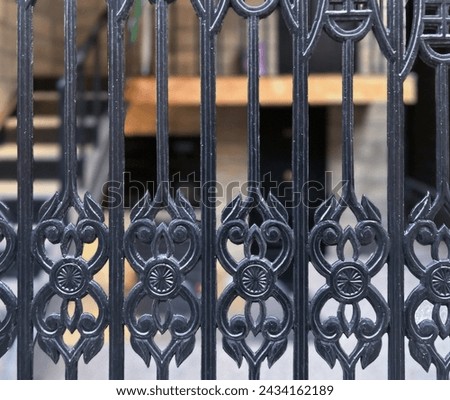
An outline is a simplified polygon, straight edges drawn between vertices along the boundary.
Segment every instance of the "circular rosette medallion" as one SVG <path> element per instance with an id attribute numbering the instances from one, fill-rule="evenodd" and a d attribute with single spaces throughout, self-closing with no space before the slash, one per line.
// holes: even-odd
<path id="1" fill-rule="evenodd" d="M 337 300 L 346 303 L 351 303 L 360 300 L 365 297 L 369 281 L 369 276 L 364 266 L 359 264 L 356 262 L 346 262 L 344 263 L 339 263 L 334 266 L 331 276 L 331 286 L 333 290 L 333 293 Z"/>
<path id="2" fill-rule="evenodd" d="M 168 259 L 162 260 L 154 260 L 149 263 L 145 269 L 144 284 L 149 295 L 154 298 L 163 299 L 172 298 L 176 296 L 181 286 L 182 280 L 181 274 L 177 265 Z"/>
<path id="3" fill-rule="evenodd" d="M 69 299 L 80 298 L 85 294 L 91 278 L 87 264 L 80 259 L 71 258 L 67 258 L 61 260 L 55 264 L 50 273 L 50 283 L 57 293 L 64 298 Z"/>
<path id="4" fill-rule="evenodd" d="M 275 278 L 272 270 L 270 266 L 261 260 L 247 260 L 241 264 L 236 275 L 234 277 L 234 282 L 239 293 L 245 298 L 249 297 L 255 299 L 265 298 L 269 296 L 275 283 Z"/>
<path id="5" fill-rule="evenodd" d="M 440 262 L 435 264 L 430 267 L 425 275 L 425 286 L 429 288 L 429 292 L 433 300 L 438 303 L 443 303 L 441 302 L 450 303 L 450 263 Z"/>

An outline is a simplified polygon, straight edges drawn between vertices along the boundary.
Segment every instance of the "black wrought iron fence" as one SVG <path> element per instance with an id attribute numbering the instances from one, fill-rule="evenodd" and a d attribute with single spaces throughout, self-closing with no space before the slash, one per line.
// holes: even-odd
<path id="1" fill-rule="evenodd" d="M 1 274 L 17 263 L 18 295 L 0 281 L 0 298 L 6 311 L 0 325 L 0 356 L 16 342 L 18 379 L 32 379 L 34 341 L 54 362 L 63 359 L 67 379 L 76 379 L 79 360 L 89 363 L 104 346 L 108 331 L 110 379 L 124 378 L 124 344 L 126 339 L 145 364 L 155 363 L 158 378 L 169 379 L 169 365 L 185 363 L 195 347 L 201 347 L 201 378 L 216 379 L 217 347 L 221 347 L 239 365 L 245 361 L 250 379 L 258 379 L 262 362 L 274 366 L 288 349 L 293 352 L 293 379 L 307 379 L 311 331 L 316 351 L 331 367 L 340 366 L 345 379 L 355 379 L 356 364 L 368 369 L 387 345 L 389 379 L 405 378 L 405 351 L 426 371 L 434 364 L 438 380 L 450 378 L 450 347 L 436 346 L 450 337 L 450 233 L 448 227 L 433 222 L 438 213 L 449 206 L 449 126 L 450 0 L 414 0 L 411 21 L 405 21 L 405 1 L 387 1 L 387 18 L 383 18 L 381 2 L 373 0 L 321 0 L 314 2 L 295 0 L 191 0 L 199 21 L 201 68 L 201 220 L 181 193 L 172 194 L 169 182 L 168 121 L 168 14 L 172 1 L 152 0 L 155 11 L 157 106 L 157 191 L 153 198 L 146 194 L 131 212 L 131 222 L 125 231 L 123 196 L 116 191 L 106 211 L 87 194 L 81 199 L 77 188 L 76 105 L 77 91 L 76 0 L 65 0 L 65 35 L 64 162 L 65 186 L 42 206 L 37 224 L 33 227 L 33 11 L 40 1 L 18 0 L 18 212 L 17 230 L 3 216 L 0 220 L 3 246 L 0 261 Z M 271 193 L 264 199 L 260 188 L 259 21 L 280 9 L 292 37 L 293 100 L 292 105 L 292 222 L 285 207 Z M 248 22 L 248 194 L 239 195 L 224 209 L 216 229 L 216 39 L 226 13 L 234 11 Z M 306 196 L 309 178 L 308 63 L 322 34 L 327 34 L 342 45 L 342 168 L 345 185 L 341 196 L 328 199 L 316 212 L 314 226 L 309 228 Z M 356 195 L 353 153 L 354 120 L 353 79 L 355 68 L 355 43 L 373 31 L 388 66 L 387 132 L 379 132 L 386 137 L 388 152 L 387 229 L 383 226 L 377 205 Z M 428 195 L 405 217 L 404 200 L 404 152 L 405 144 L 403 84 L 418 56 L 435 68 L 437 195 Z M 123 190 L 124 162 L 124 27 L 134 0 L 108 0 L 109 121 L 110 125 L 110 181 Z M 124 261 L 126 257 L 139 278 L 128 294 L 124 295 Z M 201 294 L 195 293 L 185 281 L 198 262 L 201 266 Z M 47 277 L 47 283 L 34 295 L 32 265 L 37 262 Z M 324 278 L 319 291 L 309 293 L 309 263 Z M 218 294 L 216 261 L 229 273 L 231 283 Z M 288 293 L 277 280 L 288 267 L 293 266 L 293 291 Z M 109 261 L 109 288 L 102 288 L 96 281 L 96 275 Z M 383 296 L 373 280 L 383 270 L 387 270 L 387 297 Z M 404 274 L 407 268 L 416 278 L 416 287 L 405 295 Z M 343 226 L 340 219 L 345 212 L 354 215 L 355 226 Z M 86 297 L 96 303 L 96 313 L 83 309 Z M 171 338 L 165 347 L 159 346 L 157 336 L 168 333 Z M 232 306 L 237 299 L 244 301 L 243 312 L 235 312 Z M 230 251 L 230 243 L 242 247 L 240 258 Z M 429 249 L 427 262 L 418 253 L 419 245 Z M 424 303 L 432 307 L 429 314 L 417 312 Z M 96 247 L 90 257 L 83 251 L 89 243 Z M 75 344 L 66 340 L 66 333 L 77 334 Z M 353 338 L 353 347 L 343 346 L 343 338 Z M 57 311 L 48 311 L 49 302 L 58 303 Z M 184 303 L 184 313 L 175 308 L 174 303 Z M 310 19 L 308 9 L 315 5 L 314 19 Z M 158 217 L 163 211 L 170 217 L 161 222 Z M 267 303 L 275 304 L 279 311 L 275 315 Z M 251 339 L 260 338 L 257 348 Z"/>

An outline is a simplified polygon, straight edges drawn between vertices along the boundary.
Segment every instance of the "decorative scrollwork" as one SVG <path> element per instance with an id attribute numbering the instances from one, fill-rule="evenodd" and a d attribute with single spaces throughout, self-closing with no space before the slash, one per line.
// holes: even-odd
<path id="1" fill-rule="evenodd" d="M 200 255 L 200 230 L 196 222 L 195 214 L 191 205 L 178 191 L 175 201 L 160 186 L 152 202 L 148 193 L 133 209 L 131 215 L 131 224 L 125 236 L 125 254 L 134 270 L 139 274 L 140 281 L 134 286 L 126 300 L 124 310 L 125 314 L 124 319 L 131 333 L 131 345 L 149 367 L 152 356 L 157 364 L 158 379 L 167 379 L 170 361 L 174 356 L 178 367 L 191 353 L 195 345 L 195 334 L 199 325 L 199 302 L 194 293 L 184 284 L 185 276 L 195 267 Z M 182 300 L 189 310 L 189 316 L 174 314 L 174 300 Z M 157 334 L 163 335 L 168 332 L 171 336 L 170 341 L 164 349 L 159 346 L 154 339 Z M 171 222 L 156 223 L 157 214 L 164 210 L 171 216 Z M 150 307 L 151 312 L 139 315 L 140 306 Z"/>
<path id="2" fill-rule="evenodd" d="M 218 302 L 218 325 L 224 336 L 223 341 L 224 349 L 240 366 L 244 357 L 249 366 L 249 375 L 251 379 L 258 379 L 261 364 L 267 357 L 269 368 L 284 354 L 287 344 L 287 336 L 291 330 L 293 321 L 291 300 L 276 284 L 277 279 L 288 267 L 291 261 L 293 252 L 293 235 L 288 223 L 288 215 L 282 204 L 271 193 L 265 202 L 258 187 L 244 201 L 239 195 L 224 210 L 222 216 L 222 224 L 218 232 L 218 257 L 221 264 L 229 274 L 233 276 L 233 281 L 222 294 Z M 235 315 L 229 319 L 229 311 L 232 304 L 238 297 L 245 300 L 245 315 Z M 282 320 L 275 316 L 268 315 L 266 301 L 270 298 L 274 299 L 281 307 L 283 314 Z M 241 260 L 236 260 L 227 248 L 229 243 L 243 246 L 244 256 Z M 254 352 L 249 345 L 250 341 L 258 336 L 262 335 L 262 345 Z M 261 224 L 253 223 L 250 227 L 248 220 L 254 211 L 261 217 Z M 273 257 L 269 257 L 268 244 L 277 245 L 277 254 Z M 258 318 L 252 317 L 251 306 L 257 306 Z M 249 337 L 250 331 L 254 337 Z"/>
<path id="3" fill-rule="evenodd" d="M 78 195 L 66 193 L 63 197 L 57 193 L 42 206 L 39 215 L 39 222 L 33 232 L 33 254 L 39 264 L 49 276 L 49 281 L 37 294 L 33 303 L 33 318 L 37 333 L 37 339 L 40 346 L 49 357 L 56 363 L 62 355 L 66 366 L 66 377 L 76 377 L 76 366 L 82 354 L 86 364 L 99 352 L 103 345 L 105 329 L 108 323 L 108 303 L 106 294 L 94 280 L 94 276 L 106 262 L 108 255 L 108 232 L 101 208 L 87 192 L 82 203 Z M 48 304 L 60 298 L 60 311 L 47 315 Z M 82 299 L 88 297 L 98 310 L 85 311 Z M 66 335 L 74 334 L 76 330 L 80 337 L 74 342 L 67 339 Z M 76 224 L 66 221 L 75 212 L 78 217 Z M 96 249 L 91 257 L 87 257 L 86 245 Z"/>
<path id="4" fill-rule="evenodd" d="M 450 0 L 425 0 L 421 10 L 423 23 L 420 39 L 421 55 L 425 62 L 435 67 L 436 77 L 436 115 L 437 121 L 436 140 L 437 158 L 436 156 L 437 194 L 434 201 L 428 193 L 410 213 L 409 222 L 404 238 L 406 262 L 409 270 L 421 281 L 410 294 L 406 302 L 406 330 L 411 356 L 427 371 L 434 363 L 438 379 L 450 379 L 450 351 L 440 351 L 436 344 L 439 335 L 442 340 L 450 338 L 450 330 L 449 310 L 450 304 L 450 231 L 445 221 L 438 229 L 438 217 L 441 211 L 445 213 L 450 204 L 450 190 L 448 176 L 449 148 L 449 119 L 448 69 L 450 62 Z M 426 315 L 428 301 L 432 306 L 432 311 L 428 310 L 428 319 Z M 430 252 L 429 256 L 424 258 L 427 248 Z"/>
<path id="5" fill-rule="evenodd" d="M 450 229 L 444 225 L 438 228 L 433 219 L 439 210 L 449 204 L 450 194 L 447 187 L 446 195 L 439 195 L 433 203 L 429 194 L 415 207 L 410 216 L 410 223 L 405 234 L 405 251 L 406 261 L 409 269 L 420 281 L 419 285 L 411 292 L 406 302 L 407 335 L 410 340 L 409 346 L 412 357 L 427 371 L 433 363 L 436 367 L 438 376 L 442 379 L 449 379 L 450 367 L 450 351 L 441 355 L 436 347 L 436 340 L 438 336 L 443 340 L 450 336 L 450 263 L 449 259 L 450 243 Z M 429 318 L 425 318 L 426 312 L 421 312 L 422 318 L 418 319 L 417 314 L 420 309 L 424 310 L 424 302 L 430 302 L 433 307 Z M 418 250 L 414 243 L 430 248 L 430 260 L 424 259 L 424 250 Z M 443 322 L 441 310 L 446 310 L 447 317 Z M 444 247 L 448 252 L 443 251 Z"/>
<path id="6" fill-rule="evenodd" d="M 248 4 L 245 0 L 231 0 L 231 4 L 234 10 L 240 15 L 245 18 L 254 17 L 261 19 L 266 17 L 270 15 L 274 11 L 278 4 L 279 0 L 261 0 L 261 3 L 257 5 L 252 4 Z"/>
<path id="7" fill-rule="evenodd" d="M 450 1 L 446 0 L 425 0 L 424 2 L 422 22 L 423 24 L 423 32 L 421 36 L 421 46 L 422 56 L 429 64 L 436 65 L 442 63 L 450 63 Z"/>
<path id="8" fill-rule="evenodd" d="M 372 29 L 383 53 L 388 59 L 392 59 L 395 53 L 393 49 L 385 27 L 384 27 L 382 15 L 377 0 L 330 0 L 328 3 L 328 9 L 324 11 L 326 17 L 325 28 L 329 35 L 337 41 L 344 41 L 348 40 L 357 41 L 363 39 L 371 29 Z"/>
<path id="9" fill-rule="evenodd" d="M 20 0 L 19 2 L 18 0 L 18 5 L 25 8 L 26 9 L 31 8 L 29 7 L 34 7 L 37 1 L 38 0 Z"/>
<path id="10" fill-rule="evenodd" d="M 117 11 L 117 16 L 119 20 L 125 20 L 129 15 L 131 9 L 134 3 L 134 0 L 123 0 L 123 2 L 118 12 Z"/>
<path id="11" fill-rule="evenodd" d="M 356 364 L 360 359 L 363 369 L 376 359 L 381 349 L 381 340 L 388 326 L 390 312 L 386 302 L 378 291 L 370 282 L 372 277 L 378 273 L 386 261 L 389 245 L 388 235 L 382 227 L 380 214 L 377 208 L 365 197 L 358 203 L 351 190 L 347 190 L 339 201 L 333 196 L 316 211 L 316 224 L 310 235 L 310 246 L 312 262 L 319 273 L 325 277 L 327 281 L 313 298 L 311 305 L 312 330 L 315 336 L 315 348 L 333 369 L 337 359 L 343 369 L 345 378 L 353 378 Z M 358 221 L 354 228 L 349 226 L 342 228 L 339 223 L 341 216 L 348 207 Z M 376 315 L 376 319 L 362 318 L 360 303 L 363 299 L 368 301 Z M 322 319 L 325 305 L 330 301 L 338 302 L 337 315 Z M 340 342 L 343 334 L 349 339 L 353 334 L 356 343 L 350 354 L 345 351 Z M 325 257 L 325 248 L 334 246 L 336 250 L 336 258 L 333 263 L 329 257 Z M 375 246 L 366 261 L 362 259 L 361 247 Z M 346 315 L 348 308 L 351 315 L 349 320 Z"/>
<path id="12" fill-rule="evenodd" d="M 327 22 L 325 26 L 329 34 L 337 40 L 345 40 L 349 39 L 354 40 L 360 40 L 366 35 L 371 28 L 372 18 L 372 8 L 373 2 L 369 0 L 330 0 L 328 9 L 326 12 L 327 18 Z"/>
<path id="13" fill-rule="evenodd" d="M 290 0 L 280 0 L 281 6 L 281 11 L 287 26 L 291 33 L 300 37 L 304 35 L 302 32 L 304 24 L 308 24 L 309 20 L 309 16 L 307 10 L 309 5 L 304 3 Z M 326 17 L 327 0 L 320 0 L 317 5 L 315 16 L 313 20 L 302 51 L 304 56 L 310 57 L 320 36 Z"/>
<path id="14" fill-rule="evenodd" d="M 16 317 L 17 301 L 16 297 L 9 287 L 0 280 L 0 303 L 6 310 L 4 317 L 0 321 L 0 358 L 5 354 L 12 345 L 16 336 Z M 3 213 L 0 210 L 0 243 L 2 243 L 2 251 L 0 254 L 0 276 L 8 270 L 13 264 L 15 260 L 16 240 L 16 235 Z M 5 209 L 4 205 L 0 203 L 0 208 Z"/>
<path id="15" fill-rule="evenodd" d="M 208 7 L 212 6 L 207 4 L 210 0 L 191 0 L 194 8 L 198 16 L 204 21 L 208 21 L 209 25 L 208 27 L 211 33 L 218 33 L 222 25 L 223 20 L 229 8 L 230 0 L 221 0 L 217 1 L 215 7 L 213 4 L 213 10 L 211 18 L 208 14 Z"/>

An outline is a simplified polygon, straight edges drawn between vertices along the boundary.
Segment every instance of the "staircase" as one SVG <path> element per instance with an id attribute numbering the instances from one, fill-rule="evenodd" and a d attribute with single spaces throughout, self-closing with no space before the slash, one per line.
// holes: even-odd
<path id="1" fill-rule="evenodd" d="M 56 81 L 52 80 L 35 81 L 34 102 L 34 163 L 33 167 L 34 181 L 34 219 L 36 220 L 39 209 L 45 201 L 52 197 L 55 192 L 61 190 L 63 176 L 61 142 L 60 94 L 57 89 Z M 98 138 L 98 128 L 101 113 L 105 111 L 107 103 L 107 96 L 105 92 L 94 93 L 87 90 L 78 101 L 79 107 L 83 109 L 83 114 L 78 119 L 78 173 L 81 188 L 83 188 L 86 179 L 90 186 L 86 189 L 100 193 L 99 189 L 92 186 L 94 181 L 87 171 L 98 173 L 98 165 L 95 170 L 89 164 L 89 159 L 99 159 L 95 155 L 97 151 Z M 16 221 L 17 209 L 17 119 L 13 113 L 6 121 L 0 133 L 0 199 L 9 209 L 9 217 L 11 221 Z"/>

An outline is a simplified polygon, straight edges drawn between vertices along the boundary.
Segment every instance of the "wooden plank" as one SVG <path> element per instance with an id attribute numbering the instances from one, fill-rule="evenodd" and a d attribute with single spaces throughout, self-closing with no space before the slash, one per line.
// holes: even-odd
<path id="1" fill-rule="evenodd" d="M 341 103 L 342 97 L 342 77 L 338 74 L 312 74 L 309 79 L 309 101 L 311 105 L 337 105 Z M 266 76 L 260 78 L 260 101 L 263 106 L 291 105 L 292 100 L 292 79 L 290 75 Z M 354 81 L 354 104 L 359 105 L 376 102 L 385 102 L 387 98 L 387 78 L 383 75 L 356 75 Z M 200 83 L 198 77 L 188 76 L 184 77 L 174 76 L 169 79 L 169 101 L 171 106 L 195 106 L 200 104 Z M 247 102 L 247 78 L 243 76 L 217 77 L 217 106 L 245 106 Z M 129 103 L 155 103 L 156 83 L 154 77 L 134 77 L 127 80 L 125 96 Z M 414 76 L 409 76 L 405 83 L 405 89 L 404 100 L 406 104 L 413 104 L 416 100 L 416 80 Z"/>
<path id="2" fill-rule="evenodd" d="M 125 98 L 128 103 L 127 118 L 125 125 L 125 135 L 133 135 L 154 134 L 155 130 L 156 90 L 156 83 L 154 77 L 134 77 L 127 80 L 125 92 Z M 189 76 L 174 76 L 169 79 L 170 124 L 172 133 L 181 134 L 191 134 L 198 121 L 198 109 L 200 102 L 200 83 L 198 77 Z M 309 103 L 313 106 L 321 106 L 340 105 L 342 98 L 342 77 L 338 74 L 312 74 L 309 79 Z M 290 106 L 292 102 L 292 78 L 289 74 L 280 76 L 265 76 L 260 79 L 260 102 L 262 106 Z M 356 75 L 354 81 L 354 105 L 363 105 L 387 101 L 387 78 L 383 75 Z M 247 103 L 247 78 L 243 76 L 219 76 L 217 80 L 217 107 L 244 107 Z M 415 76 L 409 76 L 404 85 L 404 98 L 405 104 L 415 104 L 417 96 Z"/>
<path id="3" fill-rule="evenodd" d="M 127 110 L 127 115 L 125 123 L 125 136 L 132 136 L 155 135 L 156 131 L 156 105 L 153 103 L 148 104 L 144 103 L 133 103 L 128 105 Z M 198 136 L 200 123 L 199 106 L 184 107 L 176 106 L 170 108 L 169 121 L 169 127 L 170 131 L 176 133 L 177 136 Z"/>

